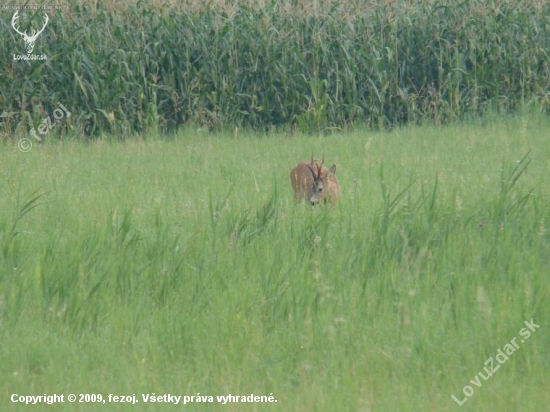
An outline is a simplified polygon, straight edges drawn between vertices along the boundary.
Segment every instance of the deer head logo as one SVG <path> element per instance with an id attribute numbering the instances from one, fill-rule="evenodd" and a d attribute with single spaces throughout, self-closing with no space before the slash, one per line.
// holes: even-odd
<path id="1" fill-rule="evenodd" d="M 30 36 L 25 32 L 20 31 L 17 23 L 18 17 L 19 19 L 18 11 L 16 11 L 12 19 L 12 26 L 16 32 L 22 36 L 25 42 L 27 54 L 31 54 L 33 50 L 35 41 L 45 28 L 49 20 L 48 14 L 44 13 L 44 23 L 42 28 L 37 32 L 33 29 Z"/>

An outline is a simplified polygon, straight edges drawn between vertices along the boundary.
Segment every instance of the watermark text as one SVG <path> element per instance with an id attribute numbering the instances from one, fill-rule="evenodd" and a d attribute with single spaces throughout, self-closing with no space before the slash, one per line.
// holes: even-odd
<path id="1" fill-rule="evenodd" d="M 490 357 L 485 361 L 483 371 L 478 372 L 474 378 L 469 382 L 473 385 L 479 388 L 483 385 L 480 377 L 485 381 L 489 379 L 509 358 L 520 347 L 516 341 L 517 337 L 515 337 L 501 349 L 498 349 L 495 358 Z M 520 343 L 524 343 L 540 326 L 534 323 L 533 318 L 529 321 L 525 321 L 526 328 L 522 328 L 519 333 L 522 338 Z M 474 387 L 466 384 L 463 389 L 464 398 L 460 400 L 455 395 L 451 395 L 452 399 L 460 406 L 467 402 L 469 397 L 474 395 Z M 497 361 L 495 364 L 494 358 Z"/>

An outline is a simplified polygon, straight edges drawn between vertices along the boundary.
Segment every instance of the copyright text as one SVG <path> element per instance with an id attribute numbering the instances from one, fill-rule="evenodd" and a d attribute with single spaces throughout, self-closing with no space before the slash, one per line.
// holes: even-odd
<path id="1" fill-rule="evenodd" d="M 158 395 L 155 393 L 137 395 L 111 394 L 104 396 L 101 394 L 68 394 L 65 399 L 65 394 L 58 394 L 28 395 L 12 394 L 10 400 L 14 403 L 36 404 L 41 403 L 53 404 L 54 403 L 65 403 L 66 400 L 71 403 L 75 402 L 84 403 L 127 403 L 134 404 L 142 402 L 145 403 L 171 403 L 175 405 L 179 404 L 198 403 L 219 403 L 223 404 L 232 403 L 270 403 L 277 402 L 272 393 L 268 396 L 251 394 L 247 395 L 216 395 L 216 396 L 196 394 L 197 395 L 178 395 L 166 394 Z"/>

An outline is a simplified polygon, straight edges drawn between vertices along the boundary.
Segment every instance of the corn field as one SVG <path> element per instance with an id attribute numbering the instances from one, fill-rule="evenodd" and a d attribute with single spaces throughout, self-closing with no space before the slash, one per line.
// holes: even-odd
<path id="1" fill-rule="evenodd" d="M 429 121 L 438 125 L 489 112 L 512 113 L 532 104 L 545 113 L 550 106 L 550 4 L 543 1 L 492 0 L 452 1 L 304 1 L 231 2 L 138 2 L 134 4 L 67 1 L 59 10 L 46 10 L 51 21 L 37 39 L 33 54 L 47 55 L 44 61 L 18 60 L 13 56 L 25 53 L 25 42 L 11 26 L 14 9 L 0 8 L 0 131 L 5 138 L 12 134 L 25 133 L 52 113 L 59 101 L 74 114 L 59 125 L 56 132 L 97 136 L 105 133 L 131 135 L 152 132 L 170 133 L 190 124 L 213 131 L 237 127 L 258 130 L 276 129 L 324 132 L 362 126 L 383 128 Z M 20 28 L 29 32 L 40 24 L 44 10 L 21 11 Z"/>

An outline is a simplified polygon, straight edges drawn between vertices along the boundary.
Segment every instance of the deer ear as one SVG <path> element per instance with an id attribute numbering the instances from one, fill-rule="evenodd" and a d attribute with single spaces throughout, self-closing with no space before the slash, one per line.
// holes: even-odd
<path id="1" fill-rule="evenodd" d="M 329 176 L 334 176 L 336 172 L 336 166 L 334 163 L 331 168 L 329 170 Z"/>

